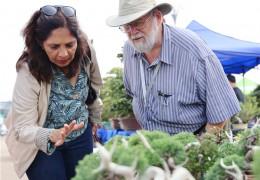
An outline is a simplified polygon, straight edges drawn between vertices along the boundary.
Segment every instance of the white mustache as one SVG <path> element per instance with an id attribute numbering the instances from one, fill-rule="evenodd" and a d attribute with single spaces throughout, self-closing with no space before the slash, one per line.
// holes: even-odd
<path id="1" fill-rule="evenodd" d="M 141 38 L 145 36 L 142 34 L 135 34 L 137 35 L 133 35 L 130 37 L 132 41 L 133 40 L 139 38 Z"/>

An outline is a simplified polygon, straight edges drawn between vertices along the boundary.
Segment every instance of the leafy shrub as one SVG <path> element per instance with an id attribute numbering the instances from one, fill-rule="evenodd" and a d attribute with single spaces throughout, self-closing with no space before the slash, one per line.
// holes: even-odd
<path id="1" fill-rule="evenodd" d="M 187 154 L 188 152 L 188 156 L 189 160 L 187 164 L 188 165 L 185 165 L 193 175 L 194 177 L 199 178 L 201 174 L 205 173 L 214 163 L 219 157 L 218 156 L 218 145 L 212 141 L 210 140 L 205 140 L 201 142 L 200 146 L 196 146 L 194 145 L 189 148 Z"/>
<path id="2" fill-rule="evenodd" d="M 150 150 L 146 147 L 138 134 L 133 134 L 129 137 L 115 136 L 108 141 L 105 145 L 106 150 L 110 150 L 112 145 L 117 138 L 118 141 L 111 159 L 113 162 L 121 165 L 131 166 L 135 159 L 137 159 L 137 171 L 140 178 L 149 166 L 156 166 L 163 169 L 163 161 L 167 161 L 169 157 L 173 157 L 175 165 L 179 165 L 188 159 L 188 162 L 184 165 L 196 179 L 215 180 L 232 179 L 220 165 L 220 159 L 223 158 L 224 164 L 230 166 L 233 160 L 243 173 L 251 169 L 249 169 L 248 163 L 252 163 L 251 156 L 245 159 L 245 154 L 249 155 L 248 148 L 246 144 L 247 140 L 253 137 L 252 146 L 260 146 L 260 128 L 246 129 L 237 135 L 238 138 L 236 142 L 231 143 L 227 141 L 227 136 L 222 132 L 213 134 L 205 133 L 202 140 L 194 139 L 194 135 L 191 133 L 181 133 L 174 136 L 170 136 L 166 133 L 158 131 L 151 131 L 139 130 L 140 133 L 146 137 L 146 139 L 154 151 Z M 76 169 L 76 175 L 72 180 L 97 180 L 122 179 L 124 178 L 114 175 L 111 178 L 111 173 L 104 170 L 94 175 L 93 170 L 99 166 L 100 160 L 99 156 L 96 154 L 85 156 L 83 160 L 78 162 L 79 164 Z M 258 150 L 258 153 L 253 155 L 253 171 L 257 178 L 259 176 L 260 168 L 259 160 L 260 154 Z M 127 140 L 128 147 L 124 147 L 123 138 Z M 191 142 L 198 142 L 200 143 L 193 144 L 187 148 L 187 144 Z"/>
<path id="3" fill-rule="evenodd" d="M 210 169 L 206 172 L 205 176 L 205 180 L 217 180 L 232 179 L 225 173 L 225 169 L 221 167 L 220 163 L 220 159 L 218 159 Z M 232 165 L 232 162 L 234 162 L 239 168 L 243 170 L 245 168 L 244 157 L 240 156 L 236 154 L 235 155 L 231 155 L 227 156 L 223 159 L 225 165 L 228 166 Z"/>
<path id="4" fill-rule="evenodd" d="M 136 168 L 138 173 L 141 174 L 145 171 L 145 169 L 152 165 L 148 161 L 147 157 L 147 153 L 149 153 L 149 152 L 146 148 L 144 151 L 143 147 L 138 146 L 129 148 L 125 147 L 121 145 L 118 145 L 115 150 L 112 157 L 112 161 L 118 164 L 127 166 L 131 166 L 136 158 L 138 159 L 137 168 Z"/>
<path id="5" fill-rule="evenodd" d="M 246 143 L 249 136 L 250 138 L 251 130 L 252 129 L 247 129 L 243 131 L 241 131 L 239 136 L 240 136 L 239 142 L 236 147 L 237 147 L 237 154 L 244 155 L 246 154 L 247 150 Z M 258 141 L 254 142 L 255 145 L 259 145 L 260 141 L 260 128 L 255 128 L 254 131 L 255 136 L 257 136 Z"/>
<path id="6" fill-rule="evenodd" d="M 198 140 L 196 136 L 192 133 L 184 132 L 182 132 L 173 136 L 173 139 L 178 141 L 180 142 L 185 146 L 190 143 L 194 142 L 198 142 Z"/>
<path id="7" fill-rule="evenodd" d="M 168 138 L 159 139 L 155 139 L 151 144 L 152 147 L 158 156 L 157 158 L 154 154 L 150 154 L 146 156 L 149 156 L 147 157 L 152 165 L 156 166 L 161 167 L 162 163 L 161 161 L 158 161 L 159 156 L 160 157 L 166 161 L 171 157 L 173 158 L 174 162 L 176 165 L 180 164 L 184 162 L 187 156 L 184 145 L 178 141 L 174 140 L 172 137 L 168 137 Z"/>
<path id="8" fill-rule="evenodd" d="M 241 110 L 239 114 L 239 116 L 243 122 L 244 123 L 250 123 L 248 122 L 252 119 L 255 119 L 260 113 L 260 108 L 258 107 L 259 101 L 257 101 L 257 98 L 251 95 L 247 95 L 249 96 L 246 96 L 246 101 L 243 105 L 243 103 L 240 104 L 241 108 Z"/>
<path id="9" fill-rule="evenodd" d="M 253 167 L 252 169 L 253 171 L 254 176 L 255 174 L 256 180 L 260 180 L 260 150 L 259 150 L 255 152 L 253 156 L 254 161 L 253 162 Z"/>
<path id="10" fill-rule="evenodd" d="M 162 139 L 170 137 L 169 134 L 165 133 L 166 132 L 157 131 L 153 131 L 139 130 L 139 132 L 141 132 L 145 137 L 150 144 L 152 144 L 153 141 L 157 139 Z M 133 134 L 129 140 L 129 142 L 128 142 L 130 146 L 134 146 L 139 145 L 143 146 L 143 143 L 140 138 L 139 135 L 135 134 Z"/>
<path id="11" fill-rule="evenodd" d="M 124 117 L 133 116 L 132 102 L 132 98 L 128 96 L 123 83 L 123 69 L 119 67 L 116 67 L 112 69 L 107 73 L 108 75 L 107 77 L 103 78 L 104 84 L 101 89 L 100 98 L 101 98 L 103 102 L 102 121 L 107 121 L 109 118 L 114 117 Z"/>
<path id="12" fill-rule="evenodd" d="M 97 168 L 99 168 L 98 167 L 100 163 L 100 159 L 98 155 L 96 154 L 89 154 L 91 155 L 87 155 L 81 160 L 80 160 L 76 168 L 76 176 L 71 179 L 74 180 L 102 180 L 104 176 L 105 172 L 97 173 L 93 173 L 93 170 Z"/>
<path id="13" fill-rule="evenodd" d="M 259 102 L 260 102 L 260 85 L 258 85 L 256 89 L 253 91 L 251 95 L 254 97 L 256 97 L 256 101 Z M 258 108 L 260 108 L 260 103 L 258 103 Z M 260 115 L 259 113 L 258 115 Z"/>
<path id="14" fill-rule="evenodd" d="M 236 154 L 238 153 L 236 145 L 234 143 L 227 142 L 223 143 L 223 144 L 219 146 L 218 151 L 219 157 L 224 158 L 224 157 L 229 155 Z"/>

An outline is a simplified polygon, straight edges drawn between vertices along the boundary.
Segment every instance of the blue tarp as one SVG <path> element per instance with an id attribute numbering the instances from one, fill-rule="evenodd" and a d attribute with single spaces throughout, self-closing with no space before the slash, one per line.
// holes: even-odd
<path id="1" fill-rule="evenodd" d="M 226 74 L 235 73 L 233 74 L 245 73 L 252 68 L 256 67 L 260 62 L 260 43 L 257 43 L 241 40 L 227 36 L 221 34 L 213 31 L 207 28 L 195 21 L 193 21 L 185 28 L 194 32 L 200 36 L 209 46 L 218 57 L 223 67 Z"/>

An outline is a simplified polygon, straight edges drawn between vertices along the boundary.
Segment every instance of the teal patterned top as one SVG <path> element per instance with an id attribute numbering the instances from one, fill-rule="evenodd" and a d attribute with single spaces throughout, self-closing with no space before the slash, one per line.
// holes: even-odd
<path id="1" fill-rule="evenodd" d="M 88 93 L 87 77 L 86 72 L 82 69 L 78 77 L 75 88 L 71 84 L 67 78 L 66 78 L 61 70 L 55 67 L 54 72 L 55 79 L 52 82 L 49 102 L 48 109 L 47 118 L 45 123 L 43 127 L 47 128 L 58 129 L 64 127 L 64 123 L 70 124 L 75 119 L 77 124 L 84 121 L 85 125 L 84 128 L 79 129 L 81 130 L 74 131 L 66 137 L 65 142 L 71 141 L 79 136 L 83 133 L 87 126 L 88 122 L 88 117 L 89 113 L 85 103 Z M 50 148 L 49 143 L 48 148 Z"/>

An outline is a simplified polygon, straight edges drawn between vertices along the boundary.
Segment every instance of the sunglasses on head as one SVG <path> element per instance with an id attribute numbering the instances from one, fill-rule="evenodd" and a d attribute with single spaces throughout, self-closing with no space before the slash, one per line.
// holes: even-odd
<path id="1" fill-rule="evenodd" d="M 71 17 L 76 16 L 76 11 L 73 7 L 67 6 L 57 6 L 48 5 L 44 6 L 41 8 L 40 9 L 41 12 L 47 16 L 52 16 L 56 14 L 59 10 L 67 17 Z"/>

